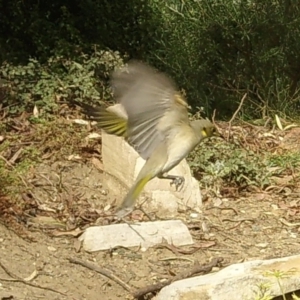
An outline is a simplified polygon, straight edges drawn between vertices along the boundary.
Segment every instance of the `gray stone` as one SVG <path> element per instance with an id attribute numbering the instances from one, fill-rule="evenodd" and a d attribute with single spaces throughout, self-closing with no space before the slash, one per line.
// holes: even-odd
<path id="1" fill-rule="evenodd" d="M 283 295 L 278 283 L 278 279 L 283 288 L 284 293 L 296 291 L 300 289 L 300 255 L 297 255 L 278 259 L 250 261 L 238 264 L 235 264 L 225 268 L 218 272 L 183 280 L 177 281 L 162 289 L 158 295 L 153 299 L 158 300 L 223 300 L 250 300 L 257 299 L 256 296 L 260 294 L 260 286 L 269 286 L 267 293 L 273 297 Z M 283 278 L 277 279 L 273 272 L 281 272 Z"/>
<path id="2" fill-rule="evenodd" d="M 181 220 L 171 220 L 167 221 L 146 222 L 129 225 L 125 223 L 121 224 L 115 224 L 104 226 L 95 226 L 87 228 L 83 234 L 78 239 L 83 242 L 84 251 L 91 252 L 110 249 L 117 246 L 129 247 L 140 246 L 144 248 L 150 247 L 156 244 L 161 243 L 165 240 L 169 243 L 177 246 L 193 244 L 193 239 L 186 225 Z"/>

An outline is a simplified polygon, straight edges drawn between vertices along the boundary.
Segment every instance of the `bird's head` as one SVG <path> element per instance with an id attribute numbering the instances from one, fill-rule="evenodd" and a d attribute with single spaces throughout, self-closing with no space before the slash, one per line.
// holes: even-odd
<path id="1" fill-rule="evenodd" d="M 195 130 L 195 131 L 200 133 L 201 135 L 201 139 L 207 138 L 213 136 L 220 136 L 220 134 L 217 130 L 215 126 L 212 122 L 207 119 L 202 119 L 200 120 L 196 120 L 192 122 L 192 126 Z"/>

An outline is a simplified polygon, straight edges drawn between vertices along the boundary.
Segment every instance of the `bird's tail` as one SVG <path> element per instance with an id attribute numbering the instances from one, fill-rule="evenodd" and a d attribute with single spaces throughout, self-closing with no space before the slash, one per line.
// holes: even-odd
<path id="1" fill-rule="evenodd" d="M 117 216 L 120 218 L 124 217 L 132 211 L 134 207 L 135 203 L 145 186 L 153 177 L 152 175 L 147 175 L 142 178 L 138 179 L 137 180 L 131 188 L 125 197 L 118 211 L 117 212 Z"/>
<path id="2" fill-rule="evenodd" d="M 126 119 L 119 116 L 115 113 L 104 108 L 98 107 L 94 107 L 90 105 L 84 103 L 80 103 L 80 105 L 82 109 L 84 114 L 88 116 L 91 120 L 97 121 L 97 126 L 106 131 L 107 133 L 112 134 L 119 136 L 126 137 L 127 131 L 127 121 Z"/>

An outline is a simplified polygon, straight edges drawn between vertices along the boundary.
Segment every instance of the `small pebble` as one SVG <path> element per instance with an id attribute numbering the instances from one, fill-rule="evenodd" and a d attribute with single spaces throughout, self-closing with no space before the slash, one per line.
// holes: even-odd
<path id="1" fill-rule="evenodd" d="M 108 194 L 106 190 L 102 189 L 104 190 L 101 190 L 101 194 L 103 195 L 107 195 Z"/>
<path id="2" fill-rule="evenodd" d="M 199 214 L 197 213 L 191 213 L 190 216 L 191 218 L 195 218 L 194 219 L 199 217 Z"/>
<path id="3" fill-rule="evenodd" d="M 49 246 L 47 247 L 49 251 L 53 252 L 57 251 L 57 249 L 51 246 Z"/>
<path id="4" fill-rule="evenodd" d="M 103 210 L 106 212 L 107 211 L 111 208 L 111 205 L 109 204 L 105 206 Z"/>

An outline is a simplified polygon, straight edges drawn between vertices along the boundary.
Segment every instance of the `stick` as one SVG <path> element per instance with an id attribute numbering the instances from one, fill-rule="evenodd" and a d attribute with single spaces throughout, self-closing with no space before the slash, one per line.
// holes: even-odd
<path id="1" fill-rule="evenodd" d="M 216 266 L 223 261 L 223 258 L 219 257 L 214 259 L 209 263 L 203 266 L 199 265 L 198 267 L 198 265 L 194 267 L 190 270 L 183 272 L 179 274 L 170 280 L 169 280 L 165 282 L 147 286 L 143 288 L 136 290 L 133 294 L 134 297 L 137 298 L 141 297 L 147 294 L 147 293 L 156 292 L 175 281 L 176 281 L 188 278 L 194 276 L 195 274 L 202 273 L 206 273 L 210 272 L 212 268 Z"/>
<path id="2" fill-rule="evenodd" d="M 247 96 L 247 93 L 245 93 L 241 100 L 239 105 L 237 109 L 234 113 L 228 124 L 229 124 L 228 129 L 227 141 L 229 141 L 230 134 L 231 128 L 232 123 L 235 118 L 240 110 L 241 110 L 243 103 Z"/>
<path id="3" fill-rule="evenodd" d="M 132 293 L 133 289 L 132 287 L 127 284 L 115 275 L 110 271 L 106 269 L 101 268 L 91 263 L 83 261 L 83 260 L 72 258 L 67 259 L 72 263 L 77 264 L 92 270 L 97 272 L 106 277 L 114 281 L 121 286 L 127 291 L 131 293 Z"/>
<path id="4" fill-rule="evenodd" d="M 0 279 L 1 281 L 14 282 L 20 282 L 24 284 L 29 285 L 29 286 L 41 289 L 46 290 L 66 296 L 66 294 L 64 293 L 49 287 L 46 287 L 31 283 L 25 280 L 14 274 L 10 271 L 0 262 L 0 265 L 3 270 L 12 278 L 8 279 L 2 278 Z"/>

